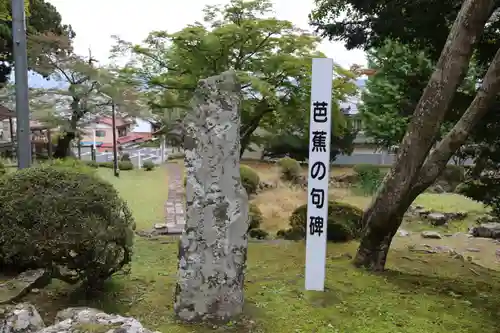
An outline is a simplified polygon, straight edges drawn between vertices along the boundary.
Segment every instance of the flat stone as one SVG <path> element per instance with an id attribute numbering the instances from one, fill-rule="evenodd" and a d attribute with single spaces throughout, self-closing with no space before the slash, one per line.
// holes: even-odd
<path id="1" fill-rule="evenodd" d="M 239 173 L 240 137 L 240 106 L 241 88 L 233 71 L 200 81 L 192 99 L 193 111 L 186 115 L 184 122 L 185 129 L 184 144 L 186 175 L 189 186 L 186 195 L 186 232 L 181 234 L 179 248 L 179 266 L 178 279 L 175 291 L 174 310 L 178 319 L 188 322 L 216 321 L 221 322 L 230 320 L 242 312 L 244 300 L 243 294 L 244 272 L 246 264 L 248 219 L 249 202 L 247 194 L 241 184 Z"/>
<path id="2" fill-rule="evenodd" d="M 44 287 L 49 284 L 51 279 L 50 272 L 48 272 L 43 269 L 38 269 L 36 270 L 29 270 L 24 272 L 20 274 L 16 277 L 6 282 L 0 284 L 0 304 L 5 304 L 17 301 L 30 292 L 31 289 L 39 287 Z"/>
<path id="3" fill-rule="evenodd" d="M 491 238 L 495 239 L 499 239 L 500 237 L 500 223 L 492 222 L 488 223 L 484 223 L 471 229 L 471 234 L 475 237 Z"/>
<path id="4" fill-rule="evenodd" d="M 474 248 L 467 248 L 466 251 L 469 252 L 480 252 L 480 249 Z"/>
<path id="5" fill-rule="evenodd" d="M 431 225 L 432 224 L 436 226 L 440 226 L 446 224 L 448 221 L 448 219 L 446 215 L 442 213 L 438 213 L 434 212 L 427 215 L 427 219 L 431 221 Z"/>
<path id="6" fill-rule="evenodd" d="M 167 230 L 167 234 L 170 235 L 178 235 L 182 234 L 185 229 L 185 225 L 184 224 L 181 224 L 177 225 L 173 225 L 172 227 L 168 227 Z"/>
<path id="7" fill-rule="evenodd" d="M 157 230 L 165 229 L 168 226 L 164 223 L 157 223 L 155 224 L 154 225 L 154 229 Z"/>
<path id="8" fill-rule="evenodd" d="M 398 235 L 398 236 L 405 237 L 410 235 L 411 234 L 407 231 L 402 229 L 400 229 L 397 231 Z"/>
<path id="9" fill-rule="evenodd" d="M 441 239 L 442 237 L 440 233 L 435 231 L 423 231 L 421 232 L 421 236 L 422 238 L 435 239 Z"/>

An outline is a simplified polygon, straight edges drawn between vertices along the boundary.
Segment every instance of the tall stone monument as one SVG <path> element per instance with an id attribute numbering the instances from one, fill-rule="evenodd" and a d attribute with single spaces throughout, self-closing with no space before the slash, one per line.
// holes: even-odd
<path id="1" fill-rule="evenodd" d="M 240 86 L 234 72 L 230 71 L 200 81 L 194 95 L 192 102 L 193 111 L 185 117 L 185 131 L 184 144 L 187 179 L 186 192 L 186 227 L 179 241 L 179 260 L 178 281 L 176 286 L 174 310 L 178 318 L 187 322 L 216 321 L 226 321 L 242 312 L 244 300 L 243 294 L 244 274 L 247 258 L 248 196 L 241 184 L 239 171 L 240 133 Z"/>

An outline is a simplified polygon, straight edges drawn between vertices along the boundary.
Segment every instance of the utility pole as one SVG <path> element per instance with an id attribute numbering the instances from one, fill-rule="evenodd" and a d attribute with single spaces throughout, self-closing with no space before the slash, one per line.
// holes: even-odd
<path id="1" fill-rule="evenodd" d="M 112 130 L 113 136 L 112 135 L 113 143 L 113 159 L 114 157 L 113 164 L 113 168 L 115 177 L 119 177 L 119 172 L 117 154 L 117 149 L 116 128 L 116 117 L 115 104 L 116 103 L 112 102 L 112 126 L 113 132 Z"/>
<path id="2" fill-rule="evenodd" d="M 26 25 L 25 22 L 25 7 L 24 0 L 11 0 L 12 14 L 13 42 L 14 65 L 15 73 L 16 108 L 17 128 L 16 130 L 18 167 L 19 169 L 31 167 L 31 145 L 30 118 L 28 88 L 28 78 L 27 74 L 28 70 L 27 57 Z"/>

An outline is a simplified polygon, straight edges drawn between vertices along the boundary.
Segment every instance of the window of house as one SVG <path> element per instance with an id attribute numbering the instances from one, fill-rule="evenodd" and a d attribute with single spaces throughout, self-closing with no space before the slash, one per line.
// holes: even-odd
<path id="1" fill-rule="evenodd" d="M 106 132 L 103 130 L 96 130 L 95 133 L 96 137 L 104 137 L 106 136 Z"/>

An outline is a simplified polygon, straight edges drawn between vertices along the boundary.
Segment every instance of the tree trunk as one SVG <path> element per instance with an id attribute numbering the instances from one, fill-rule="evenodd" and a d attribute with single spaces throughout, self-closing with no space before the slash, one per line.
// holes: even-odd
<path id="1" fill-rule="evenodd" d="M 480 91 L 467 111 L 462 118 L 442 141 L 429 157 L 423 168 L 422 167 L 431 148 L 435 142 L 439 130 L 453 97 L 467 70 L 475 43 L 491 13 L 495 0 L 478 1 L 466 0 L 463 5 L 451 30 L 435 70 L 428 83 L 417 106 L 399 150 L 397 159 L 393 167 L 385 179 L 372 203 L 365 213 L 363 219 L 366 226 L 364 235 L 357 253 L 354 263 L 372 270 L 383 270 L 392 238 L 401 224 L 404 213 L 416 197 L 425 189 L 424 185 L 435 179 L 445 167 L 447 162 L 460 146 L 459 142 L 467 138 L 468 133 L 464 133 L 464 124 L 475 125 L 476 113 L 483 111 L 484 106 L 488 104 L 488 99 L 483 96 L 477 101 Z"/>
<path id="2" fill-rule="evenodd" d="M 270 107 L 266 101 L 262 100 L 256 108 L 256 114 L 247 122 L 246 126 L 242 126 L 240 133 L 240 160 L 243 155 L 245 151 L 248 147 L 251 141 L 251 137 L 255 131 L 259 126 L 262 119 L 265 115 L 273 111 L 274 109 Z"/>
<path id="3" fill-rule="evenodd" d="M 54 158 L 65 158 L 71 156 L 71 144 L 72 140 L 76 137 L 74 132 L 67 132 L 63 137 L 59 136 L 58 139 L 57 146 L 54 153 Z"/>

